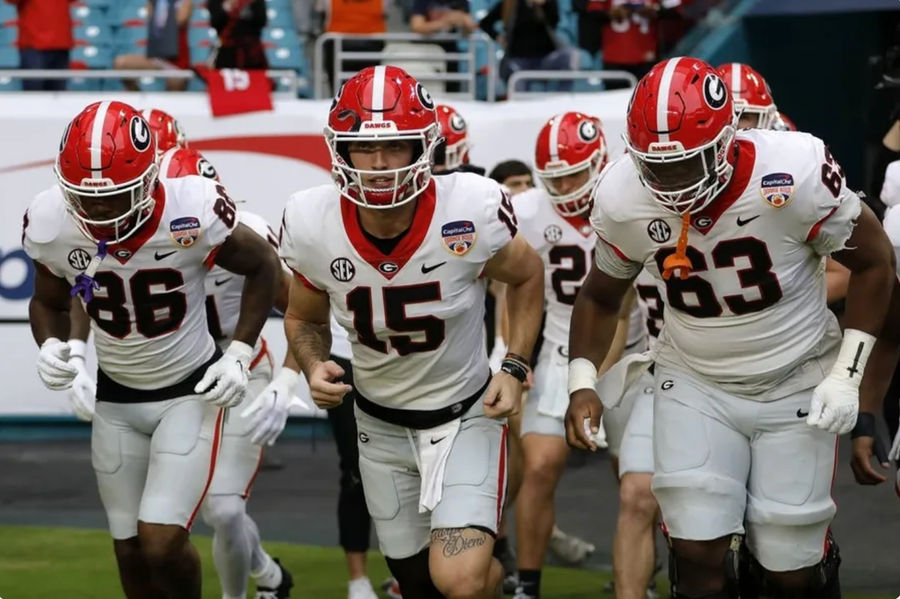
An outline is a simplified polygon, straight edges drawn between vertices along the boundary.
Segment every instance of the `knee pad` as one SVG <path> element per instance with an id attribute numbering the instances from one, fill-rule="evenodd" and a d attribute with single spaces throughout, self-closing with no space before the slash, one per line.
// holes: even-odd
<path id="1" fill-rule="evenodd" d="M 216 530 L 233 525 L 236 522 L 242 522 L 246 511 L 244 499 L 237 495 L 207 495 L 201 510 L 201 514 L 204 522 L 211 527 Z"/>
<path id="2" fill-rule="evenodd" d="M 813 567 L 813 572 L 808 586 L 804 589 L 789 589 L 783 588 L 769 580 L 765 577 L 764 570 L 757 560 L 747 550 L 742 556 L 742 564 L 741 599 L 841 599 L 839 568 L 841 561 L 838 546 L 829 529 L 826 537 L 825 554 L 821 562 Z"/>
<path id="3" fill-rule="evenodd" d="M 429 549 L 426 548 L 417 554 L 407 558 L 397 559 L 386 557 L 385 559 L 392 575 L 396 578 L 404 599 L 445 599 L 433 584 L 429 571 Z"/>
<path id="4" fill-rule="evenodd" d="M 740 593 L 740 557 L 743 544 L 743 536 L 734 533 L 731 537 L 730 544 L 725 556 L 723 564 L 725 581 L 725 588 L 721 591 L 699 596 L 689 596 L 677 591 L 678 576 L 677 559 L 676 552 L 667 533 L 666 538 L 669 551 L 669 566 L 670 594 L 673 599 L 745 599 Z"/>

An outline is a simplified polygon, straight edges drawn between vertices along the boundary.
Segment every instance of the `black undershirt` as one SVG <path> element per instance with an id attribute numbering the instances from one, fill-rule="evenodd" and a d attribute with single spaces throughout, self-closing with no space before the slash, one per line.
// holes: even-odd
<path id="1" fill-rule="evenodd" d="M 389 238 L 378 238 L 366 231 L 359 219 L 358 212 L 357 214 L 357 218 L 360 225 L 360 229 L 368 240 L 383 254 L 387 256 L 391 254 L 403 238 L 410 230 L 411 226 L 396 236 Z"/>

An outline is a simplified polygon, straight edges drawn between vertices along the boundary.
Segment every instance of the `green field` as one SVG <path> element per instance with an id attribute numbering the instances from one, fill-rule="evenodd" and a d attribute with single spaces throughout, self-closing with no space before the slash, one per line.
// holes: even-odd
<path id="1" fill-rule="evenodd" d="M 7 526 L 0 528 L 0 599 L 112 599 L 122 596 L 115 569 L 111 541 L 105 531 Z M 346 599 L 346 585 L 342 554 L 338 548 L 315 547 L 280 543 L 265 543 L 267 550 L 282 561 L 293 573 L 296 585 L 292 594 L 299 599 Z M 545 571 L 542 595 L 547 599 L 601 599 L 605 595 L 599 591 L 609 578 L 610 574 L 583 570 L 551 567 Z M 221 597 L 210 557 L 210 538 L 198 536 L 194 538 L 203 559 L 203 597 L 210 599 Z M 370 561 L 370 577 L 376 585 L 389 575 L 380 556 L 374 555 Z M 869 595 L 844 594 L 846 599 L 872 599 Z"/>

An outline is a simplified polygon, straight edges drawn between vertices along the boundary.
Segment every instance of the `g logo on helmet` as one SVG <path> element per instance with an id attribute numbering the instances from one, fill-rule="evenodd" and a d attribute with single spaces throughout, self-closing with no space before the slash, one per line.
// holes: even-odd
<path id="1" fill-rule="evenodd" d="M 708 106 L 714 110 L 718 110 L 722 108 L 726 105 L 728 97 L 728 92 L 724 83 L 721 78 L 714 74 L 710 73 L 706 75 L 703 84 L 703 93 L 704 99 Z"/>
<path id="2" fill-rule="evenodd" d="M 597 138 L 598 132 L 594 122 L 590 120 L 583 120 L 578 127 L 578 134 L 580 139 L 585 142 L 590 142 Z"/>
<path id="3" fill-rule="evenodd" d="M 420 101 L 425 108 L 429 110 L 433 110 L 435 105 L 432 98 L 430 94 L 421 84 L 422 83 L 417 83 L 416 88 L 417 95 Z"/>
<path id="4" fill-rule="evenodd" d="M 146 151 L 151 146 L 151 134 L 150 129 L 145 120 L 139 116 L 133 116 L 129 126 L 132 145 L 140 152 Z"/>
<path id="5" fill-rule="evenodd" d="M 449 125 L 452 130 L 456 132 L 460 133 L 464 132 L 466 128 L 466 124 L 464 119 L 458 114 L 455 113 L 451 115 L 449 121 Z"/>
<path id="6" fill-rule="evenodd" d="M 198 174 L 206 178 L 213 179 L 217 179 L 217 172 L 213 166 L 209 161 L 204 158 L 200 158 L 196 165 L 196 169 Z"/>

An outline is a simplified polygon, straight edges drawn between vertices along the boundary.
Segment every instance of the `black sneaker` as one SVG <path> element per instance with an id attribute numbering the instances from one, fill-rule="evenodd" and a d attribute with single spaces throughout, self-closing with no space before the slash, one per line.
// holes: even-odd
<path id="1" fill-rule="evenodd" d="M 277 588 L 270 588 L 257 586 L 255 599 L 285 599 L 290 597 L 290 590 L 294 585 L 292 575 L 281 564 L 279 558 L 273 558 L 276 564 L 278 565 L 282 575 L 282 580 L 280 584 Z"/>

